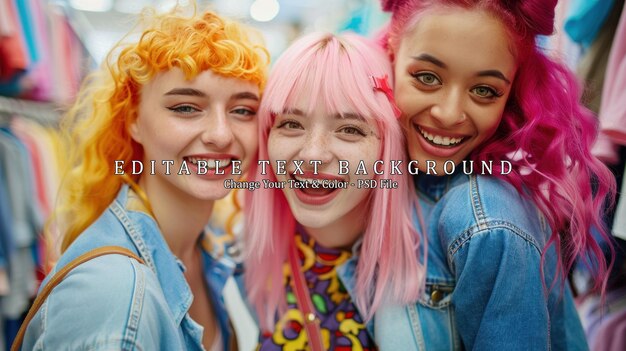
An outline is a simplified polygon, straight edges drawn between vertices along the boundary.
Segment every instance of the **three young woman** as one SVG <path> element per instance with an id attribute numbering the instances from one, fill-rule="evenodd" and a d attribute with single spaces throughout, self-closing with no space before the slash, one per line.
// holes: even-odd
<path id="1" fill-rule="evenodd" d="M 234 160 L 251 167 L 251 180 L 266 180 L 285 186 L 251 192 L 247 202 L 247 287 L 262 327 L 260 350 L 308 347 L 382 349 L 586 349 L 586 344 L 565 278 L 575 259 L 583 259 L 596 273 L 598 289 L 606 279 L 606 263 L 589 229 L 596 227 L 603 233 L 599 208 L 614 188 L 610 173 L 588 153 L 596 129 L 592 116 L 578 104 L 578 89 L 570 72 L 546 56 L 535 43 L 536 36 L 552 33 L 555 1 L 523 1 L 406 0 L 382 2 L 393 15 L 384 44 L 393 61 L 393 72 L 384 54 L 357 37 L 314 34 L 299 40 L 277 62 L 259 113 L 260 147 L 256 156 L 256 112 L 263 79 L 264 57 L 237 26 L 208 13 L 193 20 L 165 16 L 135 44 L 124 48 L 106 81 L 86 90 L 69 117 L 90 111 L 75 135 L 81 135 L 82 160 L 67 181 L 70 208 L 64 254 L 57 267 L 93 248 L 115 243 L 138 254 L 146 264 L 113 254 L 81 265 L 52 293 L 27 330 L 27 349 L 55 346 L 188 349 L 231 347 L 230 327 L 220 299 L 220 290 L 231 266 L 213 258 L 202 247 L 202 231 L 215 199 L 225 196 L 224 175 L 195 173 L 202 162 L 231 167 Z M 115 161 L 173 160 L 176 171 L 185 160 L 192 174 L 166 175 L 161 162 L 155 176 L 128 177 L 111 176 Z M 421 174 L 411 178 L 390 172 L 391 160 L 405 160 L 404 142 L 390 86 L 394 87 L 410 158 L 422 166 L 434 160 L 439 176 Z M 444 174 L 443 164 L 447 161 L 493 161 L 495 175 Z M 262 175 L 257 160 L 285 161 L 285 175 L 274 168 Z M 382 174 L 356 174 L 354 165 L 364 161 L 370 171 L 380 159 Z M 395 183 L 395 188 L 357 186 L 385 178 Z M 512 163 L 512 173 L 497 175 L 501 159 Z M 339 171 L 339 160 L 353 165 L 347 175 Z M 418 201 L 414 208 L 410 198 L 413 185 Z"/>

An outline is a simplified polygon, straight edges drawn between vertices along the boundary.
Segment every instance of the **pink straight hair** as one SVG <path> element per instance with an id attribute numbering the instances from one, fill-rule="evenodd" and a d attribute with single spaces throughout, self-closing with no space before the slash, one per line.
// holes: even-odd
<path id="1" fill-rule="evenodd" d="M 382 0 L 383 9 L 392 12 L 392 18 L 386 32 L 378 40 L 392 52 L 397 49 L 404 34 L 413 29 L 425 12 L 440 11 L 450 8 L 484 11 L 499 19 L 508 30 L 511 40 L 511 48 L 518 60 L 518 69 L 500 126 L 492 138 L 475 150 L 470 157 L 477 162 L 491 160 L 510 160 L 514 170 L 508 175 L 502 177 L 515 186 L 520 193 L 531 198 L 549 222 L 552 232 L 545 249 L 554 245 L 558 256 L 556 277 L 563 283 L 577 258 L 589 268 L 594 277 L 593 290 L 604 292 L 615 251 L 610 244 L 611 260 L 607 262 L 600 246 L 592 234 L 592 229 L 596 228 L 603 239 L 612 243 L 602 219 L 605 205 L 614 203 L 615 179 L 607 168 L 589 152 L 597 134 L 597 122 L 592 113 L 580 104 L 581 90 L 575 76 L 564 66 L 544 54 L 535 42 L 536 35 L 550 35 L 553 31 L 556 0 L 497 1 L 493 0 Z M 545 259 L 544 255 L 541 268 L 543 273 Z"/>
<path id="2" fill-rule="evenodd" d="M 392 77 L 391 66 L 385 54 L 377 46 L 355 35 L 336 36 L 328 33 L 314 33 L 301 38 L 286 50 L 275 64 L 258 113 L 260 134 L 259 160 L 268 160 L 267 140 L 276 115 L 291 107 L 303 93 L 310 98 L 309 111 L 319 104 L 325 106 L 329 114 L 336 114 L 347 103 L 354 112 L 375 123 L 381 136 L 380 159 L 384 161 L 384 177 L 398 183 L 399 189 L 373 189 L 367 200 L 370 206 L 356 269 L 355 303 L 368 321 L 384 299 L 406 304 L 417 301 L 422 290 L 425 268 L 419 261 L 420 239 L 413 228 L 411 217 L 411 199 L 409 189 L 409 177 L 391 174 L 390 160 L 406 160 L 403 134 L 394 114 L 394 107 L 385 94 L 374 90 L 370 77 Z M 248 194 L 246 210 L 247 245 L 246 266 L 246 283 L 250 300 L 255 305 L 263 330 L 273 330 L 277 311 L 283 311 L 285 306 L 283 266 L 287 259 L 288 244 L 295 232 L 296 222 L 281 189 L 261 189 Z M 277 181 L 271 169 L 266 176 L 261 174 L 256 161 L 250 172 L 252 180 L 259 181 L 266 180 Z"/>

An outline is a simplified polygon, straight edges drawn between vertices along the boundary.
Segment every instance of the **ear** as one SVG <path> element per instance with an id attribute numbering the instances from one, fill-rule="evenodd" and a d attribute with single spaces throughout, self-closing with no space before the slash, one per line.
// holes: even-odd
<path id="1" fill-rule="evenodd" d="M 386 50 L 392 64 L 395 64 L 395 57 L 391 44 L 391 38 L 388 37 L 387 40 Z"/>
<path id="2" fill-rule="evenodd" d="M 137 119 L 135 119 L 129 126 L 129 133 L 132 139 L 136 142 L 140 144 L 142 144 L 141 135 L 140 130 L 138 126 Z"/>

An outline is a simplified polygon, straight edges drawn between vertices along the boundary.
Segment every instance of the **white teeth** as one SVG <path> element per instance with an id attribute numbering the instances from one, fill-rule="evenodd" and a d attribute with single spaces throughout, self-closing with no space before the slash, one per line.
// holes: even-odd
<path id="1" fill-rule="evenodd" d="M 445 136 L 434 135 L 427 132 L 420 128 L 419 129 L 420 133 L 427 139 L 433 143 L 438 145 L 449 146 L 457 144 L 461 142 L 464 138 L 454 138 Z"/>
<path id="2" fill-rule="evenodd" d="M 206 162 L 207 167 L 210 168 L 215 168 L 216 166 L 216 161 L 219 161 L 219 165 L 222 169 L 222 167 L 226 167 L 230 164 L 232 160 L 230 159 L 209 159 L 205 158 L 187 157 L 188 160 L 192 163 L 196 165 L 198 164 L 198 161 L 202 161 Z"/>

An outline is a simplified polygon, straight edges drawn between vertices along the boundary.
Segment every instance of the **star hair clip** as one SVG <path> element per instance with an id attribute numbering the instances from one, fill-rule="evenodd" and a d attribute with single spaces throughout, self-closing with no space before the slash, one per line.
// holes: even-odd
<path id="1" fill-rule="evenodd" d="M 388 76 L 384 75 L 383 77 L 378 77 L 370 76 L 370 80 L 372 81 L 374 91 L 380 91 L 386 95 L 393 109 L 395 117 L 398 118 L 401 116 L 402 112 L 398 107 L 395 101 L 394 97 L 393 92 L 388 83 Z"/>

